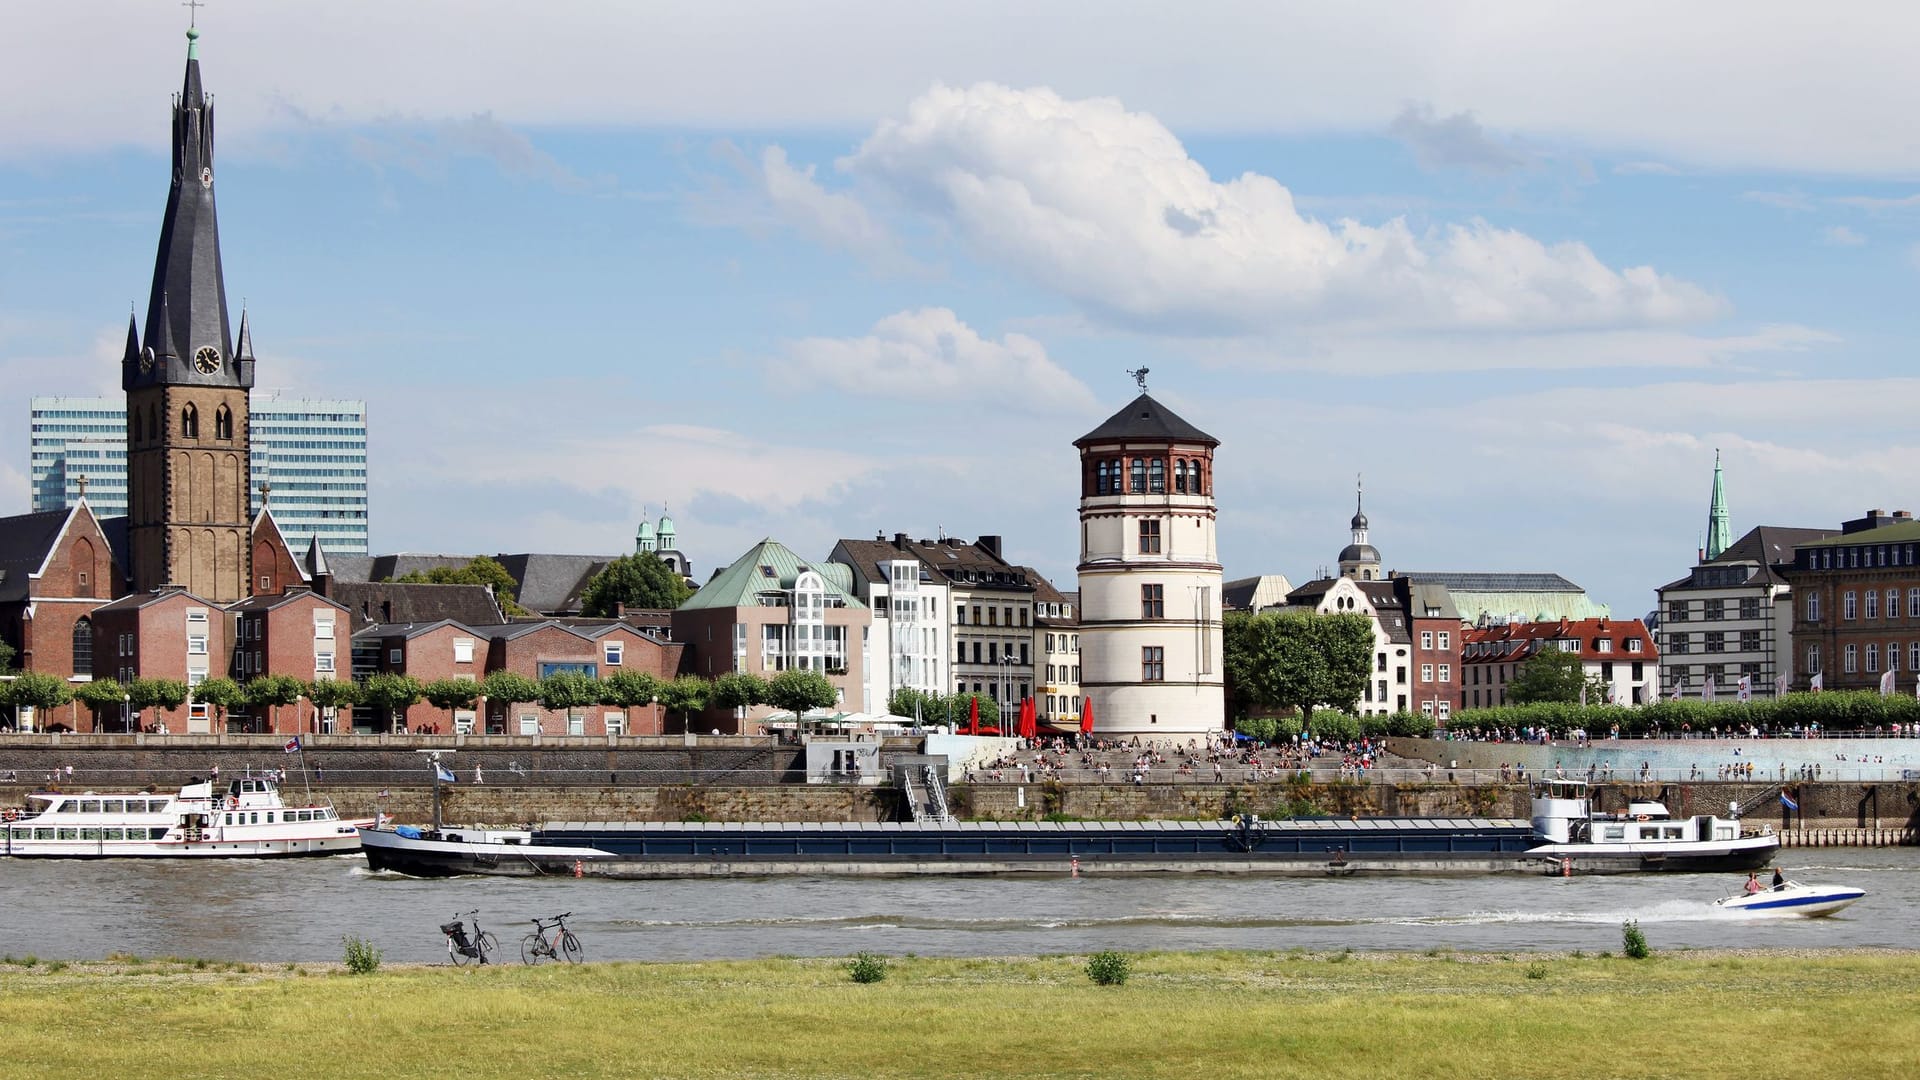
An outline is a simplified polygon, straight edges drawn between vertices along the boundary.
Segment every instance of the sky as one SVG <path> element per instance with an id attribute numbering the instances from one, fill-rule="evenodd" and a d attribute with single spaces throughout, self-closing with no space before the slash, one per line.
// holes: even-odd
<path id="1" fill-rule="evenodd" d="M 1760 524 L 1829 527 L 1869 509 L 1920 509 L 1912 404 L 1920 258 L 1919 7 L 1881 3 L 1836 10 L 1775 2 L 1556 4 L 732 3 L 214 0 L 198 10 L 203 81 L 217 103 L 217 192 L 228 296 L 249 310 L 261 389 L 368 401 L 374 551 L 620 553 L 665 508 L 700 579 L 766 535 L 819 559 L 842 537 L 1001 534 L 1009 557 L 1071 590 L 1078 548 L 1075 439 L 1130 401 L 1142 366 L 1153 396 L 1217 438 L 1218 547 L 1229 578 L 1276 572 L 1302 584 L 1336 561 L 1362 476 L 1372 539 L 1389 570 L 1558 571 L 1624 616 L 1642 615 L 1703 543 L 1715 451 L 1723 458 L 1734 536 Z M 76 0 L 10 10 L 0 188 L 0 513 L 25 512 L 29 397 L 115 393 L 129 303 L 145 304 L 166 194 L 168 106 L 184 71 L 186 10 L 167 0 Z"/>

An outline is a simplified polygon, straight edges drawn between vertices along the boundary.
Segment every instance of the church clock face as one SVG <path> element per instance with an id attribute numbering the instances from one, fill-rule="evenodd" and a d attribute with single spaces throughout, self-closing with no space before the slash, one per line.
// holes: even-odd
<path id="1" fill-rule="evenodd" d="M 212 374 L 218 371 L 221 365 L 221 356 L 219 350 L 210 345 L 199 348 L 194 355 L 194 366 L 197 371 L 203 374 Z"/>
<path id="2" fill-rule="evenodd" d="M 154 365 L 155 359 L 153 348 L 149 347 L 142 350 L 139 359 L 139 368 L 143 374 L 150 373 Z"/>

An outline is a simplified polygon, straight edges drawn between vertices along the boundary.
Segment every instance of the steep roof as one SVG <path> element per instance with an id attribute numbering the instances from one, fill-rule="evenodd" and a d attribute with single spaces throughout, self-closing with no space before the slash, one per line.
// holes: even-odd
<path id="1" fill-rule="evenodd" d="M 811 570 L 820 574 L 828 591 L 850 607 L 865 607 L 864 603 L 846 589 L 852 578 L 844 564 L 818 563 L 803 559 L 784 545 L 767 537 L 728 566 L 718 572 L 681 606 L 680 610 L 722 609 L 759 606 L 758 596 L 768 592 L 791 592 L 800 573 Z M 836 566 L 840 568 L 830 573 L 829 568 Z"/>
<path id="2" fill-rule="evenodd" d="M 525 609 L 544 614 L 577 613 L 581 607 L 581 594 L 589 581 L 607 567 L 615 556 L 525 553 L 494 556 L 519 584 L 514 600 Z"/>
<path id="3" fill-rule="evenodd" d="M 1217 446 L 1220 442 L 1177 415 L 1144 392 L 1093 430 L 1074 442 L 1077 447 L 1096 442 L 1137 439 L 1192 443 Z"/>
<path id="4" fill-rule="evenodd" d="M 968 588 L 982 587 L 1025 592 L 1035 588 L 1026 568 L 1012 565 L 987 545 L 953 537 L 913 540 L 902 534 L 891 540 L 840 540 L 833 553 L 848 561 L 831 564 L 850 567 L 848 590 L 857 581 L 863 585 L 884 582 L 884 576 L 878 568 L 878 563 L 895 560 L 919 560 L 924 572 L 922 580 Z"/>
<path id="5" fill-rule="evenodd" d="M 473 626 L 497 625 L 505 621 L 487 586 L 345 581 L 335 580 L 329 594 L 352 614 L 356 631 L 377 622 L 402 623 L 426 623 L 449 620 Z"/>
<path id="6" fill-rule="evenodd" d="M 1770 526 L 1760 526 L 1752 529 L 1726 548 L 1719 556 L 1695 567 L 1687 576 L 1661 587 L 1660 592 L 1694 589 L 1725 588 L 1732 584 L 1782 584 L 1786 580 L 1776 569 L 1792 564 L 1796 547 L 1839 536 L 1839 530 Z M 1744 564 L 1753 566 L 1753 571 L 1740 582 L 1729 582 L 1713 571 L 1738 567 Z"/>
<path id="7" fill-rule="evenodd" d="M 1471 663 L 1499 662 L 1529 655 L 1550 642 L 1571 640 L 1577 642 L 1577 654 L 1584 660 L 1657 660 L 1659 655 L 1653 635 L 1641 620 L 1591 619 L 1508 624 L 1500 626 L 1464 629 L 1462 633 L 1462 660 Z M 1628 642 L 1640 642 L 1638 651 L 1630 651 Z M 1604 640 L 1608 647 L 1603 651 L 1600 644 Z"/>
<path id="8" fill-rule="evenodd" d="M 305 598 L 311 598 L 346 611 L 345 607 L 336 599 L 324 596 L 305 588 L 297 588 L 282 593 L 251 596 L 227 605 L 225 610 L 237 613 L 268 611 Z"/>
<path id="9" fill-rule="evenodd" d="M 0 518 L 0 602 L 24 600 L 29 596 L 30 577 L 40 571 L 73 510 L 64 508 L 60 509 Z"/>
<path id="10" fill-rule="evenodd" d="M 1223 606 L 1229 610 L 1257 611 L 1262 608 L 1284 604 L 1293 586 L 1284 575 L 1270 574 L 1232 580 L 1224 583 L 1222 587 Z"/>

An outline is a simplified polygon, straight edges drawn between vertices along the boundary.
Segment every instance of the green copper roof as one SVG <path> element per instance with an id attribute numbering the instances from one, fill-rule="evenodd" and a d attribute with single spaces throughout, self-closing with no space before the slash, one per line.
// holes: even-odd
<path id="1" fill-rule="evenodd" d="M 1711 561 L 1719 557 L 1731 543 L 1729 522 L 1719 453 L 1716 449 L 1708 527 L 1705 543 L 1705 560 Z"/>
<path id="2" fill-rule="evenodd" d="M 1858 532 L 1836 536 L 1827 539 L 1797 544 L 1796 548 L 1831 547 L 1848 547 L 1863 544 L 1877 544 L 1920 540 L 1920 520 L 1909 520 Z"/>
<path id="3" fill-rule="evenodd" d="M 681 606 L 681 610 L 714 609 L 760 606 L 760 594 L 790 592 L 800 573 L 811 570 L 821 575 L 829 595 L 837 598 L 844 606 L 857 608 L 866 606 L 848 591 L 850 570 L 830 563 L 806 561 L 785 546 L 769 538 L 760 542 L 711 579 Z"/>

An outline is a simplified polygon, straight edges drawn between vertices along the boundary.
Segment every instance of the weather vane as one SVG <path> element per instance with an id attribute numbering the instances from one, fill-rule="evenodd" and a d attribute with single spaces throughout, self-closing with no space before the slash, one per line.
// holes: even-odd
<path id="1" fill-rule="evenodd" d="M 1150 369 L 1144 366 L 1137 369 L 1132 369 L 1127 372 L 1136 382 L 1141 392 L 1144 393 L 1147 391 L 1147 378 Z"/>
<path id="2" fill-rule="evenodd" d="M 179 6 L 186 6 L 190 8 L 190 29 L 197 27 L 197 8 L 200 6 L 206 6 L 204 0 L 186 0 Z"/>

